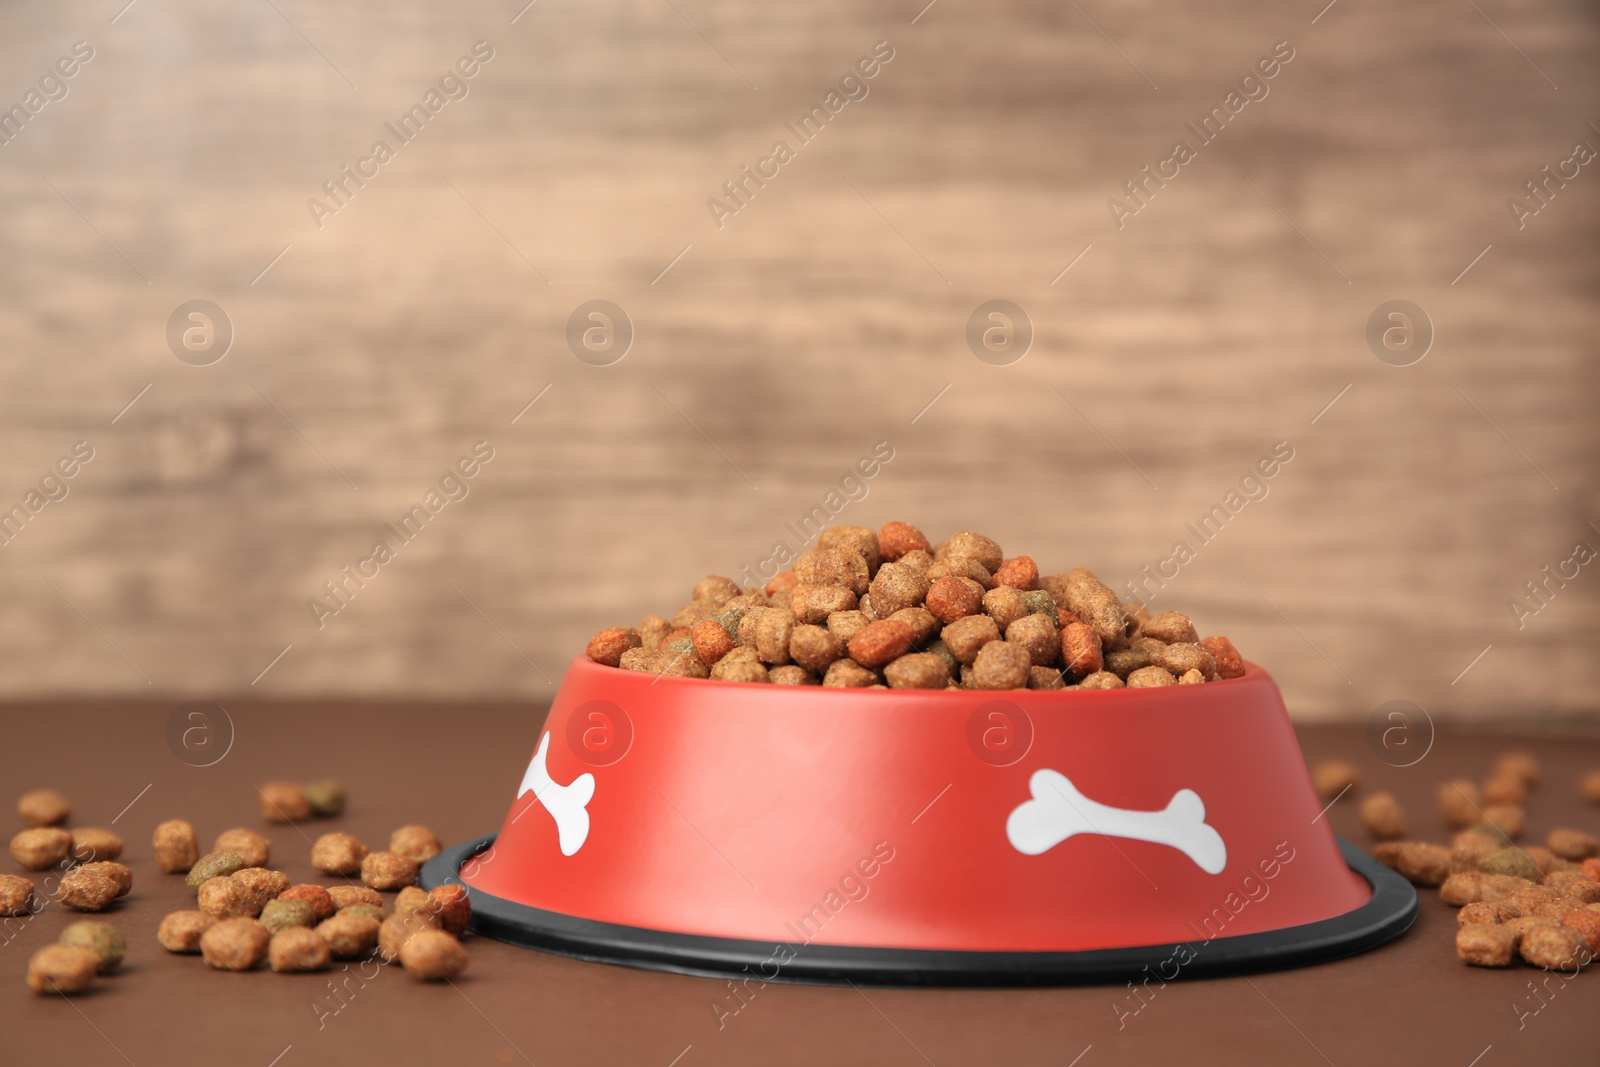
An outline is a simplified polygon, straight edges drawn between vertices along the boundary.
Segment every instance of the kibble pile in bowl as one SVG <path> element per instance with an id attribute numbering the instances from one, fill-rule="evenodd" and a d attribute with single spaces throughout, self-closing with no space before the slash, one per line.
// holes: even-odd
<path id="1" fill-rule="evenodd" d="M 759 588 L 742 589 L 730 578 L 709 575 L 694 587 L 691 600 L 671 618 L 648 614 L 637 627 L 612 627 L 593 635 L 585 654 L 595 663 L 649 673 L 752 683 L 922 689 L 1105 689 L 1195 684 L 1241 676 L 1244 664 L 1228 637 L 1201 638 L 1187 615 L 1126 607 L 1112 590 L 1084 568 L 1042 575 L 1031 556 L 1005 557 L 999 544 L 984 535 L 961 531 L 934 547 L 920 530 L 904 522 L 888 522 L 878 531 L 856 525 L 830 528 L 786 571 Z"/>

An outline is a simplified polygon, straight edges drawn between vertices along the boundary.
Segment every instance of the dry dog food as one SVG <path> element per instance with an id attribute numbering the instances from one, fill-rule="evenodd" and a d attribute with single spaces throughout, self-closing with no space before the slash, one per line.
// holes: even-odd
<path id="1" fill-rule="evenodd" d="M 1579 793 L 1589 802 L 1600 805 L 1600 769 L 1586 771 L 1579 779 Z"/>
<path id="2" fill-rule="evenodd" d="M 305 902 L 311 909 L 314 921 L 320 922 L 333 916 L 337 909 L 329 889 L 315 884 L 292 885 L 278 896 L 277 900 Z"/>
<path id="3" fill-rule="evenodd" d="M 242 856 L 238 852 L 224 850 L 210 853 L 202 857 L 192 865 L 186 876 L 186 885 L 197 890 L 207 881 L 215 877 L 226 877 L 248 866 Z"/>
<path id="4" fill-rule="evenodd" d="M 315 923 L 315 913 L 311 904 L 302 900 L 279 898 L 268 901 L 260 912 L 259 921 L 275 935 L 285 929 L 292 927 L 300 927 L 311 928 Z"/>
<path id="5" fill-rule="evenodd" d="M 274 972 L 285 973 L 299 973 L 325 970 L 330 964 L 332 953 L 328 942 L 315 931 L 303 925 L 291 925 L 275 932 L 269 942 L 268 953 L 269 965 Z"/>
<path id="6" fill-rule="evenodd" d="M 1359 769 L 1347 761 L 1341 760 L 1321 760 L 1311 768 L 1313 785 L 1323 800 L 1330 802 L 1359 784 L 1360 778 Z"/>
<path id="7" fill-rule="evenodd" d="M 375 890 L 366 886 L 346 885 L 342 886 L 329 886 L 326 890 L 337 912 L 354 904 L 367 904 L 382 908 L 384 903 L 383 897 Z"/>
<path id="8" fill-rule="evenodd" d="M 95 951 L 84 947 L 53 944 L 38 950 L 29 960 L 26 979 L 29 990 L 43 994 L 54 993 L 73 994 L 85 991 L 92 985 L 102 961 Z"/>
<path id="9" fill-rule="evenodd" d="M 75 861 L 85 863 L 100 860 L 115 860 L 119 858 L 123 849 L 122 839 L 112 831 L 98 828 L 76 828 L 71 831 L 72 839 L 70 854 Z"/>
<path id="10" fill-rule="evenodd" d="M 399 960 L 408 973 L 421 980 L 445 980 L 459 975 L 467 964 L 467 953 L 456 937 L 442 930 L 429 929 L 418 932 L 405 941 L 399 952 Z"/>
<path id="11" fill-rule="evenodd" d="M 210 915 L 195 909 L 168 913 L 159 926 L 157 935 L 159 943 L 171 953 L 196 953 L 200 951 L 201 938 L 215 921 Z"/>
<path id="12" fill-rule="evenodd" d="M 10 851 L 13 858 L 23 869 L 39 871 L 54 867 L 67 858 L 72 845 L 72 834 L 67 830 L 58 827 L 50 826 L 24 830 L 15 835 L 10 842 Z"/>
<path id="13" fill-rule="evenodd" d="M 99 959 L 98 973 L 107 974 L 119 968 L 126 954 L 126 942 L 122 934 L 108 923 L 88 920 L 83 920 L 68 925 L 59 936 L 58 942 L 63 945 L 87 948 L 95 952 Z"/>
<path id="14" fill-rule="evenodd" d="M 335 779 L 325 779 L 306 784 L 302 790 L 314 816 L 327 818 L 342 815 L 347 799 L 345 788 Z"/>
<path id="15" fill-rule="evenodd" d="M 370 916 L 358 915 L 342 911 L 315 927 L 317 933 L 328 943 L 332 956 L 337 959 L 351 959 L 363 957 L 370 953 L 378 944 L 381 921 Z"/>
<path id="16" fill-rule="evenodd" d="M 416 884 L 419 872 L 418 864 L 412 860 L 392 852 L 370 852 L 360 864 L 360 873 L 363 884 L 378 890 L 395 890 Z"/>
<path id="17" fill-rule="evenodd" d="M 272 823 L 289 823 L 309 818 L 312 813 L 312 807 L 302 786 L 295 783 L 279 781 L 270 781 L 262 784 L 258 791 L 259 810 L 263 819 Z"/>
<path id="18" fill-rule="evenodd" d="M 61 876 L 58 887 L 58 899 L 69 908 L 82 911 L 101 911 L 126 892 L 124 881 L 113 868 L 119 868 L 128 874 L 127 884 L 131 886 L 131 872 L 124 866 L 110 862 L 100 862 L 72 868 Z"/>
<path id="19" fill-rule="evenodd" d="M 228 971 L 247 971 L 257 966 L 266 956 L 271 937 L 270 932 L 258 920 L 240 917 L 225 919 L 210 926 L 200 937 L 200 948 L 204 962 L 212 968 Z"/>
<path id="20" fill-rule="evenodd" d="M 357 838 L 347 833 L 337 832 L 321 835 L 313 845 L 310 860 L 316 869 L 330 874 L 352 875 L 360 872 L 362 864 L 368 853 L 366 846 Z"/>
<path id="21" fill-rule="evenodd" d="M 824 529 L 813 548 L 793 559 L 793 567 L 759 588 L 741 589 L 732 579 L 711 575 L 694 586 L 690 601 L 669 618 L 649 614 L 635 627 L 611 627 L 595 634 L 585 651 L 598 664 L 657 674 L 770 684 L 919 689 L 1084 689 L 1135 688 L 1210 682 L 1244 675 L 1244 663 L 1227 637 L 1201 639 L 1189 618 L 1177 612 L 1154 613 L 1124 605 L 1112 590 L 1085 569 L 1043 574 L 1030 556 L 1006 557 L 997 542 L 976 532 L 959 532 L 937 546 L 907 522 L 889 522 L 878 531 L 854 525 Z"/>
<path id="22" fill-rule="evenodd" d="M 242 858 L 246 867 L 265 867 L 270 861 L 270 843 L 266 837 L 252 830 L 245 828 L 233 828 L 217 836 L 212 852 L 235 852 Z"/>
<path id="23" fill-rule="evenodd" d="M 1395 840 L 1405 836 L 1406 826 L 1403 812 L 1396 798 L 1388 792 L 1378 792 L 1363 797 L 1360 806 L 1360 814 L 1364 825 L 1371 835 L 1380 840 Z"/>
<path id="24" fill-rule="evenodd" d="M 443 849 L 443 844 L 432 830 L 425 826 L 417 825 L 406 825 L 392 832 L 388 851 L 420 864 L 439 854 Z"/>
<path id="25" fill-rule="evenodd" d="M 71 814 L 71 804 L 64 795 L 54 789 L 38 789 L 24 794 L 19 798 L 17 808 L 19 818 L 26 828 L 58 826 L 67 821 Z"/>
<path id="26" fill-rule="evenodd" d="M 0 874 L 0 917 L 11 917 L 29 914 L 32 909 L 33 895 L 33 882 L 22 875 Z"/>
<path id="27" fill-rule="evenodd" d="M 183 820 L 169 820 L 158 825 L 152 836 L 152 846 L 158 866 L 164 873 L 183 873 L 189 871 L 199 859 L 197 836 L 192 825 Z"/>

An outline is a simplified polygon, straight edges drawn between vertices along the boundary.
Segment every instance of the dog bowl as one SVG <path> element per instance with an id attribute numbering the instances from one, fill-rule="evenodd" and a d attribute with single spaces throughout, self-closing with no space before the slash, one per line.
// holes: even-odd
<path id="1" fill-rule="evenodd" d="M 1240 678 L 1192 686 L 1088 691 L 867 690 L 746 684 L 659 676 L 604 667 L 579 658 L 570 665 L 499 832 L 449 849 L 424 866 L 424 886 L 460 881 L 471 893 L 474 929 L 485 936 L 575 957 L 670 971 L 776 980 L 966 985 L 1062 984 L 1240 972 L 1305 964 L 1354 954 L 1397 937 L 1415 921 L 1417 896 L 1409 883 L 1333 835 L 1312 786 L 1275 682 L 1253 663 Z"/>

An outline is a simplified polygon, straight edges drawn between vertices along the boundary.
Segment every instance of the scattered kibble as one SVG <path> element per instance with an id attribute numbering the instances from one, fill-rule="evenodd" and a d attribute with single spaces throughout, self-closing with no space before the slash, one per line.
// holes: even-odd
<path id="1" fill-rule="evenodd" d="M 248 866 L 242 856 L 235 851 L 225 850 L 210 853 L 202 857 L 192 865 L 186 876 L 186 885 L 196 890 L 207 881 L 215 877 L 226 877 Z"/>
<path id="2" fill-rule="evenodd" d="M 183 873 L 189 871 L 199 859 L 198 840 L 193 826 L 185 820 L 169 820 L 158 825 L 152 835 L 152 847 L 159 868 L 165 873 Z"/>
<path id="3" fill-rule="evenodd" d="M 53 944 L 37 950 L 29 960 L 26 979 L 29 990 L 42 994 L 54 993 L 75 994 L 87 990 L 93 983 L 101 962 L 100 955 L 87 947 Z"/>
<path id="4" fill-rule="evenodd" d="M 467 963 L 467 953 L 456 937 L 442 930 L 421 930 L 406 940 L 399 950 L 399 959 L 406 972 L 421 980 L 443 980 L 453 978 L 463 971 Z"/>
<path id="5" fill-rule="evenodd" d="M 381 920 L 365 915 L 354 914 L 342 909 L 338 914 L 318 925 L 315 930 L 328 944 L 333 957 L 337 959 L 350 959 L 364 957 L 378 945 Z"/>
<path id="6" fill-rule="evenodd" d="M 1579 791 L 1581 796 L 1591 803 L 1600 805 L 1600 769 L 1585 771 L 1579 778 Z"/>
<path id="7" fill-rule="evenodd" d="M 384 898 L 376 890 L 366 886 L 344 885 L 327 887 L 327 892 L 336 910 L 341 910 L 353 904 L 361 903 L 373 905 L 381 909 L 384 905 Z"/>
<path id="8" fill-rule="evenodd" d="M 101 911 L 122 894 L 121 881 L 108 868 L 114 865 L 109 863 L 96 863 L 70 869 L 61 876 L 58 886 L 57 897 L 64 906 L 81 911 Z"/>
<path id="9" fill-rule="evenodd" d="M 1565 828 L 1551 830 L 1547 840 L 1548 847 L 1556 856 L 1569 861 L 1577 862 L 1589 857 L 1600 855 L 1600 838 L 1580 830 Z"/>
<path id="10" fill-rule="evenodd" d="M 1379 792 L 1367 795 L 1362 799 L 1359 810 L 1363 824 L 1372 836 L 1380 840 L 1392 840 L 1405 837 L 1406 825 L 1403 812 L 1398 802 L 1392 794 L 1387 792 Z"/>
<path id="11" fill-rule="evenodd" d="M 271 937 L 268 929 L 255 919 L 239 917 L 218 921 L 205 930 L 200 939 L 200 949 L 205 963 L 212 968 L 227 971 L 248 971 L 259 965 L 266 956 Z"/>
<path id="12" fill-rule="evenodd" d="M 1311 768 L 1312 780 L 1315 788 L 1324 801 L 1332 801 L 1358 785 L 1361 778 L 1359 768 L 1345 760 L 1332 759 L 1320 761 Z"/>
<path id="13" fill-rule="evenodd" d="M 443 844 L 432 830 L 425 826 L 417 825 L 405 825 L 394 831 L 391 835 L 388 851 L 419 864 L 423 863 L 437 855 L 443 850 Z"/>
<path id="14" fill-rule="evenodd" d="M 271 932 L 275 935 L 281 931 L 293 927 L 311 928 L 315 923 L 315 913 L 310 903 L 302 900 L 284 899 L 280 897 L 267 902 L 259 915 L 259 921 Z"/>
<path id="15" fill-rule="evenodd" d="M 471 916 L 471 906 L 469 893 L 464 886 L 457 884 L 449 884 L 436 887 L 429 892 L 432 902 L 431 907 L 440 920 L 441 927 L 447 932 L 459 936 L 467 929 Z"/>
<path id="16" fill-rule="evenodd" d="M 1496 850 L 1478 861 L 1478 869 L 1485 873 L 1492 874 L 1511 875 L 1537 883 L 1543 881 L 1543 873 L 1535 862 L 1524 850 L 1512 847 Z"/>
<path id="17" fill-rule="evenodd" d="M 159 943 L 171 953 L 198 953 L 201 948 L 201 937 L 215 921 L 209 914 L 196 910 L 187 910 L 168 913 L 159 926 L 157 935 Z"/>
<path id="18" fill-rule="evenodd" d="M 1549 969 L 1564 969 L 1588 963 L 1594 956 L 1585 937 L 1575 929 L 1559 925 L 1539 925 L 1523 931 L 1519 941 L 1518 951 L 1524 961 L 1534 966 Z"/>
<path id="19" fill-rule="evenodd" d="M 315 931 L 306 926 L 296 924 L 279 929 L 272 935 L 268 948 L 269 965 L 274 972 L 285 973 L 300 973 L 322 971 L 329 967 L 332 953 L 328 942 Z"/>
<path id="20" fill-rule="evenodd" d="M 1526 787 L 1530 788 L 1537 784 L 1542 776 L 1542 767 L 1539 760 L 1529 751 L 1515 748 L 1502 753 L 1496 757 L 1491 769 L 1491 778 L 1503 775 L 1521 780 Z"/>
<path id="21" fill-rule="evenodd" d="M 1458 959 L 1470 965 L 1484 967 L 1505 967 L 1511 964 L 1517 946 L 1518 933 L 1510 927 L 1496 924 L 1472 924 L 1458 927 L 1456 935 L 1456 950 Z"/>
<path id="22" fill-rule="evenodd" d="M 363 884 L 378 890 L 396 890 L 416 883 L 419 871 L 418 863 L 391 851 L 370 852 L 360 864 L 360 873 Z"/>
<path id="23" fill-rule="evenodd" d="M 97 828 L 76 828 L 71 831 L 72 842 L 70 854 L 75 861 L 83 863 L 101 860 L 117 860 L 123 851 L 123 842 L 120 836 L 109 830 Z"/>
<path id="24" fill-rule="evenodd" d="M 1451 874 L 1452 858 L 1451 850 L 1438 845 L 1414 841 L 1392 841 L 1377 845 L 1373 854 L 1379 861 L 1394 869 L 1414 884 L 1431 887 L 1442 885 Z"/>
<path id="25" fill-rule="evenodd" d="M 278 900 L 290 901 L 294 900 L 303 901 L 311 907 L 314 920 L 320 922 L 333 916 L 338 909 L 335 904 L 328 888 L 313 884 L 292 885 L 277 896 Z"/>
<path id="26" fill-rule="evenodd" d="M 1484 820 L 1482 795 L 1477 785 L 1469 779 L 1459 778 L 1447 782 L 1440 786 L 1437 793 L 1439 810 L 1447 825 L 1459 829 L 1471 826 Z"/>
<path id="27" fill-rule="evenodd" d="M 119 968 L 126 954 L 126 942 L 121 932 L 108 923 L 88 920 L 71 923 L 63 930 L 58 939 L 60 944 L 90 949 L 95 952 L 99 960 L 98 970 L 99 974 L 108 974 Z"/>
<path id="28" fill-rule="evenodd" d="M 1219 635 L 1201 640 L 1191 620 L 1180 613 L 1129 610 L 1112 590 L 1083 568 L 1043 575 L 1032 556 L 1006 556 L 994 539 L 964 531 L 933 547 L 922 532 L 904 522 L 890 522 L 878 531 L 858 526 L 831 527 L 785 571 L 759 588 L 742 589 L 729 578 L 711 575 L 695 585 L 689 602 L 670 618 L 649 614 L 635 627 L 612 627 L 596 633 L 585 650 L 590 661 L 619 669 L 745 683 L 893 689 L 1097 689 L 1194 684 L 1241 677 L 1246 669 L 1231 641 Z"/>
<path id="29" fill-rule="evenodd" d="M 67 821 L 71 814 L 71 804 L 63 794 L 55 790 L 46 788 L 30 791 L 19 798 L 17 808 L 19 818 L 26 828 L 58 826 Z"/>
<path id="30" fill-rule="evenodd" d="M 32 910 L 34 885 L 31 880 L 23 876 L 8 874 L 0 874 L 0 917 L 14 917 L 29 914 Z"/>
<path id="31" fill-rule="evenodd" d="M 335 779 L 324 779 L 306 784 L 302 790 L 314 816 L 326 818 L 335 817 L 343 813 L 347 799 L 345 788 Z"/>
<path id="32" fill-rule="evenodd" d="M 225 831 L 218 836 L 213 846 L 213 852 L 235 852 L 242 858 L 246 867 L 265 867 L 270 861 L 270 842 L 265 836 L 247 828 L 233 828 Z"/>
<path id="33" fill-rule="evenodd" d="M 13 858 L 24 869 L 38 871 L 54 867 L 67 858 L 72 845 L 72 834 L 67 830 L 52 825 L 24 830 L 16 834 L 10 842 L 10 851 Z"/>
<path id="34" fill-rule="evenodd" d="M 303 786 L 292 782 L 270 781 L 262 784 L 258 791 L 259 810 L 263 819 L 271 823 L 290 823 L 309 818 L 313 812 Z"/>
<path id="35" fill-rule="evenodd" d="M 316 869 L 330 874 L 349 875 L 359 873 L 368 851 L 364 843 L 349 833 L 336 832 L 321 835 L 312 846 L 311 862 Z"/>

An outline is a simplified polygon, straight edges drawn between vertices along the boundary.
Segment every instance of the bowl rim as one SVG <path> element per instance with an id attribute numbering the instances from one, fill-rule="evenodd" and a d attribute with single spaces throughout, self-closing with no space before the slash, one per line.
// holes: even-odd
<path id="1" fill-rule="evenodd" d="M 993 689 L 876 689 L 871 687 L 781 686 L 765 683 L 689 677 L 628 670 L 596 662 L 580 652 L 568 663 L 567 674 L 580 667 L 587 673 L 594 670 L 647 679 L 646 686 L 665 684 L 670 686 L 714 684 L 720 688 L 770 692 L 789 690 L 808 693 L 873 694 L 872 699 L 893 694 L 900 700 L 960 702 L 969 701 L 975 696 L 987 696 L 992 699 L 1015 699 L 1019 696 L 1028 701 L 1080 701 L 1130 699 L 1148 699 L 1151 693 L 1173 693 L 1168 699 L 1183 699 L 1202 692 L 1215 693 L 1218 686 L 1237 686 L 1263 680 L 1273 682 L 1271 673 L 1253 661 L 1243 660 L 1245 674 L 1229 679 L 1218 679 L 1198 685 L 1183 685 L 1087 690 Z M 1182 697 L 1176 696 L 1179 691 L 1191 691 Z"/>

